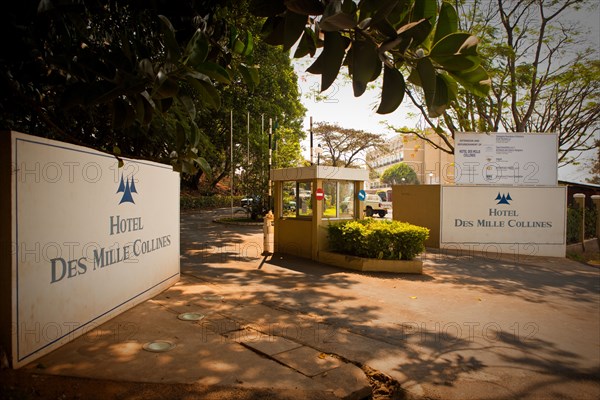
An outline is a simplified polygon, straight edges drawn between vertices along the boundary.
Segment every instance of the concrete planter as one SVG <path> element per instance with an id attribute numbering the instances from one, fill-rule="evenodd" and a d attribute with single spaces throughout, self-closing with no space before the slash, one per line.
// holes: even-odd
<path id="1" fill-rule="evenodd" d="M 319 253 L 319 261 L 323 263 L 335 266 L 359 271 L 380 272 L 410 273 L 415 274 L 421 274 L 423 263 L 419 260 L 384 260 L 358 257 L 321 250 Z"/>

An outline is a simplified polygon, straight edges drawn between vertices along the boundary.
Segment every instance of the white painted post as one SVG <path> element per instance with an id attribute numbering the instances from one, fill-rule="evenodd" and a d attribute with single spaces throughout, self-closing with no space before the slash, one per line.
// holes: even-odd
<path id="1" fill-rule="evenodd" d="M 600 195 L 592 195 L 591 198 L 595 206 L 596 210 L 596 236 L 598 243 L 600 249 Z"/>
<path id="2" fill-rule="evenodd" d="M 580 237 L 582 246 L 582 250 L 585 251 L 585 194 L 579 193 L 577 193 L 573 195 L 574 200 L 578 207 L 581 211 L 581 224 Z"/>

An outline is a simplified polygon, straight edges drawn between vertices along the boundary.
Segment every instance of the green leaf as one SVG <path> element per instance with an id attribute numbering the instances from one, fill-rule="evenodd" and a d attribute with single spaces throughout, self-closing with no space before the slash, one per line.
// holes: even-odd
<path id="1" fill-rule="evenodd" d="M 135 120 L 135 111 L 131 105 L 126 101 L 122 99 L 118 98 L 112 102 L 112 123 L 114 128 L 126 128 L 132 125 Z"/>
<path id="2" fill-rule="evenodd" d="M 354 0 L 342 0 L 341 10 L 345 13 L 350 15 L 354 14 L 357 10 L 357 6 Z"/>
<path id="3" fill-rule="evenodd" d="M 193 174 L 195 170 L 194 165 L 188 161 L 186 160 L 181 160 L 181 172 L 187 174 Z"/>
<path id="4" fill-rule="evenodd" d="M 285 15 L 283 49 L 285 51 L 289 50 L 296 42 L 300 36 L 303 32 L 306 25 L 308 21 L 308 17 L 306 15 L 298 14 L 288 10 Z"/>
<path id="5" fill-rule="evenodd" d="M 260 82 L 258 68 L 254 67 L 250 67 L 244 64 L 240 64 L 239 69 L 240 73 L 241 73 L 244 80 L 250 91 L 253 91 Z"/>
<path id="6" fill-rule="evenodd" d="M 448 91 L 448 101 L 451 102 L 456 100 L 458 96 L 458 86 L 457 82 L 453 78 L 446 74 L 438 74 L 438 78 L 439 77 L 445 81 Z"/>
<path id="7" fill-rule="evenodd" d="M 398 1 L 396 0 L 364 0 L 359 3 L 359 10 L 361 19 L 367 17 L 372 17 L 374 21 L 379 21 L 385 19 L 385 16 L 397 5 Z"/>
<path id="8" fill-rule="evenodd" d="M 437 0 L 415 0 L 413 9 L 411 21 L 417 21 L 422 19 L 426 19 L 430 21 L 430 22 L 434 21 L 437 14 Z"/>
<path id="9" fill-rule="evenodd" d="M 195 69 L 199 72 L 221 83 L 227 84 L 231 84 L 231 78 L 227 70 L 219 65 L 211 62 L 205 62 L 196 66 Z"/>
<path id="10" fill-rule="evenodd" d="M 448 71 L 465 71 L 465 72 L 473 70 L 480 66 L 482 60 L 477 56 L 455 55 L 457 56 L 444 56 L 430 57 L 444 69 Z"/>
<path id="11" fill-rule="evenodd" d="M 384 67 L 382 95 L 381 102 L 376 112 L 379 114 L 387 114 L 396 110 L 403 100 L 406 85 L 402 73 L 395 68 Z"/>
<path id="12" fill-rule="evenodd" d="M 181 56 L 181 51 L 178 43 L 175 36 L 175 32 L 174 28 L 168 18 L 162 15 L 158 15 L 161 22 L 161 32 L 165 42 L 165 47 L 167 50 L 167 59 L 170 61 L 175 62 L 179 60 Z"/>
<path id="13" fill-rule="evenodd" d="M 427 19 L 423 19 L 418 21 L 412 22 L 402 26 L 398 31 L 399 39 L 409 39 L 410 47 L 414 48 L 418 46 L 424 42 L 427 38 L 430 33 L 432 28 L 432 24 Z M 400 42 L 398 40 L 398 45 Z"/>
<path id="14" fill-rule="evenodd" d="M 232 51 L 237 54 L 241 54 L 244 50 L 244 43 L 238 38 L 236 38 L 233 43 L 233 46 Z"/>
<path id="15" fill-rule="evenodd" d="M 428 111 L 429 117 L 434 118 L 441 116 L 448 106 L 450 102 L 451 93 L 450 92 L 446 82 L 440 75 L 436 75 L 435 86 L 435 93 L 432 101 L 430 105 L 428 105 Z"/>
<path id="16" fill-rule="evenodd" d="M 205 158 L 202 157 L 198 157 L 193 160 L 206 175 L 211 176 L 212 174 L 212 169 L 211 167 Z"/>
<path id="17" fill-rule="evenodd" d="M 178 82 L 174 79 L 167 76 L 166 79 L 159 79 L 159 85 L 156 89 L 153 97 L 160 99 L 169 98 L 177 95 L 179 88 Z"/>
<path id="18" fill-rule="evenodd" d="M 489 75 L 482 66 L 480 66 L 474 70 L 465 72 L 463 71 L 449 71 L 450 76 L 452 77 L 466 89 L 477 96 L 486 97 L 491 87 L 491 81 Z"/>
<path id="19" fill-rule="evenodd" d="M 189 41 L 185 51 L 186 56 L 185 59 L 184 64 L 194 66 L 205 61 L 207 56 L 209 52 L 209 45 L 208 40 L 203 32 L 199 28 L 194 34 L 191 40 Z"/>
<path id="20" fill-rule="evenodd" d="M 427 107 L 429 110 L 433 103 L 436 89 L 436 73 L 432 63 L 428 58 L 422 58 L 417 62 L 417 66 L 416 70 L 418 74 L 421 87 L 422 87 L 424 92 Z"/>
<path id="21" fill-rule="evenodd" d="M 194 120 L 196 116 L 196 109 L 194 101 L 188 96 L 179 96 L 178 98 L 185 108 L 187 110 L 188 114 L 192 120 Z"/>
<path id="22" fill-rule="evenodd" d="M 440 10 L 436 26 L 434 38 L 433 43 L 437 43 L 443 38 L 448 35 L 456 32 L 458 28 L 458 16 L 456 10 L 449 2 L 443 1 Z"/>
<path id="23" fill-rule="evenodd" d="M 153 68 L 153 66 L 150 60 L 146 58 L 143 59 L 138 63 L 139 70 L 145 74 L 148 78 L 154 80 L 155 78 L 155 74 Z"/>
<path id="24" fill-rule="evenodd" d="M 306 71 L 313 74 L 322 74 L 324 70 L 324 57 L 322 57 L 322 52 L 313 63 L 308 67 Z"/>
<path id="25" fill-rule="evenodd" d="M 309 28 L 305 28 L 304 33 L 302 36 L 298 46 L 294 54 L 294 58 L 301 58 L 309 54 L 313 57 L 316 51 L 316 41 L 313 30 Z"/>
<path id="26" fill-rule="evenodd" d="M 306 15 L 321 15 L 324 11 L 324 7 L 322 3 L 318 0 L 285 0 L 284 2 L 288 9 L 296 13 Z"/>
<path id="27" fill-rule="evenodd" d="M 323 31 L 336 31 L 354 28 L 357 24 L 355 16 L 347 13 L 342 9 L 342 2 L 339 0 L 333 0 L 328 3 L 321 19 L 319 22 L 319 28 Z"/>
<path id="28" fill-rule="evenodd" d="M 220 108 L 220 96 L 218 92 L 214 87 L 214 86 L 207 82 L 193 78 L 188 76 L 187 79 L 188 83 L 197 91 L 200 99 L 203 104 L 207 107 L 212 109 L 216 109 Z"/>
<path id="29" fill-rule="evenodd" d="M 152 119 L 154 113 L 155 107 L 154 109 L 154 104 L 146 91 L 144 91 L 140 96 L 143 102 L 144 110 L 144 114 L 143 125 L 148 126 Z"/>
<path id="30" fill-rule="evenodd" d="M 252 33 L 249 31 L 246 32 L 246 37 L 245 46 L 243 51 L 240 56 L 246 57 L 250 55 L 253 51 L 254 47 L 254 39 Z"/>
<path id="31" fill-rule="evenodd" d="M 129 97 L 131 103 L 135 105 L 135 117 L 137 121 L 141 124 L 143 124 L 145 119 L 145 112 L 144 99 L 141 95 L 137 95 L 135 96 Z"/>
<path id="32" fill-rule="evenodd" d="M 439 56 L 464 55 L 477 55 L 477 48 L 478 40 L 476 37 L 464 32 L 459 32 L 457 33 L 450 34 L 444 37 L 434 45 L 430 52 L 430 57 Z"/>
<path id="33" fill-rule="evenodd" d="M 167 98 L 165 98 L 160 100 L 159 102 L 161 111 L 164 113 L 165 113 L 169 110 L 173 103 L 173 98 L 171 97 Z"/>
<path id="34" fill-rule="evenodd" d="M 250 4 L 250 11 L 255 15 L 261 17 L 272 17 L 285 12 L 286 8 L 283 0 L 252 0 Z"/>
<path id="35" fill-rule="evenodd" d="M 477 54 L 477 50 L 478 38 L 467 33 L 454 33 L 446 36 L 434 45 L 430 53 L 431 58 L 445 69 L 449 71 L 468 71 L 476 69 L 481 64 L 481 60 Z"/>
<path id="36" fill-rule="evenodd" d="M 177 151 L 181 151 L 184 147 L 186 143 L 186 137 L 185 130 L 181 123 L 178 121 L 176 124 L 176 132 L 175 143 Z"/>
<path id="37" fill-rule="evenodd" d="M 360 96 L 365 92 L 367 85 L 372 79 L 373 76 L 377 76 L 381 68 L 381 62 L 377 53 L 377 48 L 371 41 L 363 40 L 354 40 L 352 47 L 352 77 L 354 96 L 356 97 Z"/>
<path id="38" fill-rule="evenodd" d="M 268 17 L 263 26 L 261 32 L 264 41 L 269 44 L 274 45 L 284 45 L 285 19 L 286 18 L 279 16 Z"/>
<path id="39" fill-rule="evenodd" d="M 327 90 L 335 80 L 339 72 L 345 54 L 345 50 L 350 42 L 350 39 L 344 37 L 338 32 L 324 32 L 324 48 L 321 54 L 309 69 L 308 71 L 321 70 L 322 77 L 321 80 L 321 92 Z"/>

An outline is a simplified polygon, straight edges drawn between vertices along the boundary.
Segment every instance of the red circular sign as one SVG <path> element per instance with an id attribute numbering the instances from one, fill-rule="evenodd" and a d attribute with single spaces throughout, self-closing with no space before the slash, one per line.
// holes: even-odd
<path id="1" fill-rule="evenodd" d="M 322 200 L 324 197 L 324 192 L 322 188 L 317 188 L 316 193 L 316 199 L 318 200 Z"/>

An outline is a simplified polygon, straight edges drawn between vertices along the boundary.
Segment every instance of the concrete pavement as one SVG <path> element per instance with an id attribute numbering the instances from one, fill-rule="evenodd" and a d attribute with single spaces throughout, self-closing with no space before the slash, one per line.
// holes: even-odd
<path id="1" fill-rule="evenodd" d="M 425 254 L 424 275 L 412 276 L 347 271 L 284 255 L 262 258 L 262 228 L 213 224 L 214 212 L 183 214 L 181 227 L 182 279 L 178 284 L 24 368 L 31 373 L 91 378 L 97 380 L 197 385 L 199 395 L 208 388 L 245 390 L 278 398 L 365 398 L 372 394 L 374 398 L 495 399 L 600 398 L 600 269 L 563 259 L 510 256 L 500 258 L 461 254 Z M 159 339 L 174 345 L 172 350 L 159 354 L 143 350 L 143 344 Z M 202 315 L 198 321 L 183 321 L 177 317 L 186 311 Z"/>

